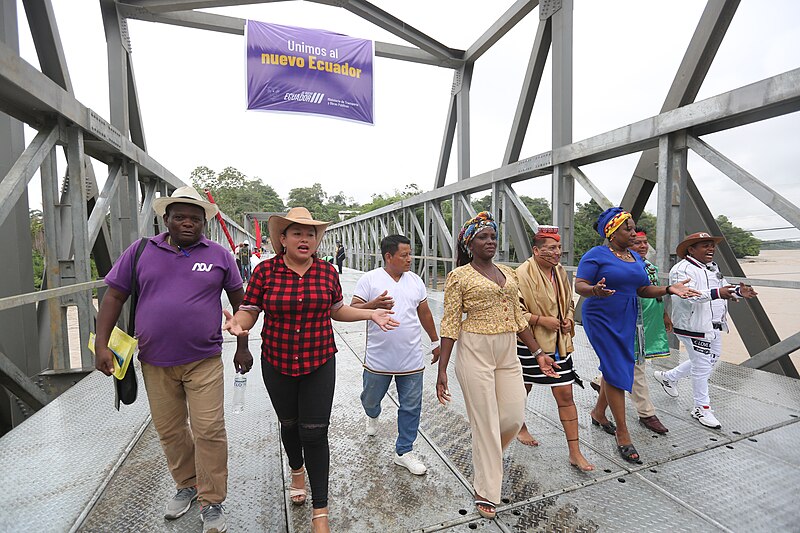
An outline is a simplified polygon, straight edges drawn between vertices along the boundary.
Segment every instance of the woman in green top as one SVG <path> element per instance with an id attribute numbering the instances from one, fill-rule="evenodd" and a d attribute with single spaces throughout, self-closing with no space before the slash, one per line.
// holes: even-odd
<path id="1" fill-rule="evenodd" d="M 672 331 L 672 323 L 670 317 L 665 311 L 662 298 L 639 298 L 644 337 L 644 354 L 645 358 L 665 357 L 670 355 L 667 333 Z M 646 231 L 641 227 L 636 227 L 636 240 L 631 249 L 637 252 L 644 259 L 646 271 L 652 285 L 659 286 L 658 269 L 655 265 L 645 258 L 649 245 Z M 638 346 L 639 337 L 637 334 L 635 352 L 638 356 L 640 350 Z"/>

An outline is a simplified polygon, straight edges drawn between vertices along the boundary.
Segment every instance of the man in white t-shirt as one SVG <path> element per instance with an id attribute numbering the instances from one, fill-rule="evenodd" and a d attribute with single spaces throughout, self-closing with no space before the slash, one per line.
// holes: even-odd
<path id="1" fill-rule="evenodd" d="M 424 360 L 421 339 L 421 328 L 425 330 L 431 341 L 433 357 L 431 363 L 435 363 L 439 356 L 439 339 L 431 312 L 428 305 L 426 288 L 420 277 L 410 270 L 412 253 L 409 239 L 401 235 L 389 235 L 382 240 L 380 247 L 385 266 L 366 273 L 358 280 L 351 303 L 352 307 L 368 309 L 391 309 L 400 326 L 390 332 L 384 332 L 380 328 L 367 324 L 367 343 L 364 367 L 361 401 L 367 415 L 366 433 L 372 437 L 377 433 L 382 401 L 394 377 L 399 402 L 398 417 L 398 435 L 395 446 L 394 463 L 406 468 L 415 475 L 424 475 L 428 469 L 412 452 L 418 429 L 422 403 Z"/>

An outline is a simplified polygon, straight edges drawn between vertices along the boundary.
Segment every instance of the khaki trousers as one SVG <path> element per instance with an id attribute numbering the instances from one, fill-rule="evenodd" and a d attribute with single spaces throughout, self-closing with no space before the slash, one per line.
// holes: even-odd
<path id="1" fill-rule="evenodd" d="M 224 419 L 224 391 L 223 364 L 220 356 L 214 356 L 192 363 L 171 367 L 161 367 L 140 363 L 148 398 L 153 422 L 167 460 L 168 467 L 178 489 L 197 485 L 199 502 L 204 505 L 222 503 L 227 496 L 227 438 Z"/>
<path id="2" fill-rule="evenodd" d="M 650 399 L 649 390 L 645 370 L 645 364 L 643 363 L 634 365 L 634 379 L 630 396 L 634 404 L 640 418 L 646 418 L 656 414 L 654 406 Z"/>
<path id="3" fill-rule="evenodd" d="M 655 407 L 650 399 L 648 383 L 647 382 L 644 363 L 636 363 L 634 366 L 634 373 L 631 393 L 629 395 L 634 404 L 640 418 L 647 418 L 656 414 Z M 601 376 L 599 373 L 592 381 L 599 385 Z"/>
<path id="4" fill-rule="evenodd" d="M 487 335 L 463 332 L 459 335 L 456 368 L 456 375 L 463 393 L 472 434 L 472 451 L 474 474 L 473 486 L 477 494 L 495 503 L 500 503 L 503 472 L 503 452 L 515 438 L 523 424 L 526 396 L 521 367 L 516 351 L 516 335 L 512 333 Z"/>

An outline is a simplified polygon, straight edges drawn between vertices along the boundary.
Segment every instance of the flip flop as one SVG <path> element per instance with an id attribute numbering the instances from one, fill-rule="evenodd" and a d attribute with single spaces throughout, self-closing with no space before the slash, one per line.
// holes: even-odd
<path id="1" fill-rule="evenodd" d="M 598 421 L 590 414 L 590 417 L 593 425 L 601 427 L 605 432 L 611 435 L 616 435 L 616 426 L 611 420 L 604 424 Z"/>

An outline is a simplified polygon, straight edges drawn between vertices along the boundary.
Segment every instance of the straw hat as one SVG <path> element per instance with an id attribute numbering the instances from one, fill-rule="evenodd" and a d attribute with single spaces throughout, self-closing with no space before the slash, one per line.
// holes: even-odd
<path id="1" fill-rule="evenodd" d="M 676 254 L 683 259 L 687 254 L 688 247 L 703 241 L 712 241 L 716 244 L 725 239 L 722 237 L 716 237 L 704 232 L 697 232 L 687 236 L 676 248 Z"/>
<path id="2" fill-rule="evenodd" d="M 292 207 L 285 216 L 277 215 L 270 216 L 268 220 L 268 229 L 271 243 L 275 253 L 281 253 L 282 247 L 280 237 L 287 227 L 295 223 L 317 227 L 317 247 L 322 240 L 322 236 L 330 222 L 320 221 L 314 220 L 310 212 L 304 207 Z"/>
<path id="3" fill-rule="evenodd" d="M 161 197 L 153 200 L 153 210 L 160 216 L 164 216 L 168 206 L 174 203 L 184 203 L 198 206 L 204 209 L 207 221 L 213 218 L 218 213 L 218 209 L 217 205 L 203 199 L 199 193 L 191 186 L 184 186 L 176 189 L 170 197 Z"/>

